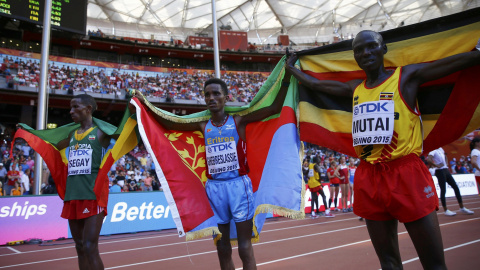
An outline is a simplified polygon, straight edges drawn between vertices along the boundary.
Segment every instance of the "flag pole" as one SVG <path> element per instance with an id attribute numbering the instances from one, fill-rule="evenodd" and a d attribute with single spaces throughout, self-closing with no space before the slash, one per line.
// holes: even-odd
<path id="1" fill-rule="evenodd" d="M 45 5 L 43 25 L 42 42 L 41 56 L 40 67 L 40 80 L 38 100 L 37 109 L 37 122 L 36 129 L 39 130 L 45 129 L 46 117 L 46 112 L 47 108 L 46 104 L 47 100 L 47 90 L 48 69 L 49 51 L 50 43 L 51 21 L 51 16 L 52 0 L 46 0 Z M 36 152 L 35 159 L 35 169 L 34 192 L 35 195 L 40 195 L 42 181 L 43 167 L 43 160 L 40 155 Z"/>
<path id="2" fill-rule="evenodd" d="M 212 13 L 213 29 L 213 33 L 214 53 L 214 62 L 215 76 L 216 78 L 220 78 L 220 61 L 218 43 L 218 32 L 216 15 L 216 11 L 215 0 L 212 0 Z"/>

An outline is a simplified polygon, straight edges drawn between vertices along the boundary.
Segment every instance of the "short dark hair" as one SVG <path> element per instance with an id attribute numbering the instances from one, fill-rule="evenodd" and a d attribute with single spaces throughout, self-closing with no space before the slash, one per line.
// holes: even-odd
<path id="1" fill-rule="evenodd" d="M 211 84 L 218 84 L 220 85 L 223 92 L 225 96 L 228 95 L 228 87 L 226 83 L 222 80 L 217 78 L 212 78 L 208 80 L 207 80 L 204 85 L 204 92 L 206 88 L 206 87 Z"/>
<path id="2" fill-rule="evenodd" d="M 475 144 L 478 142 L 480 142 L 480 138 L 479 137 L 475 137 L 470 143 L 470 148 L 471 152 L 475 147 Z"/>
<path id="3" fill-rule="evenodd" d="M 92 113 L 97 110 L 97 105 L 95 99 L 91 96 L 87 94 L 81 94 L 73 97 L 73 99 L 80 99 L 81 103 L 84 105 L 90 105 L 92 108 Z"/>
<path id="4" fill-rule="evenodd" d="M 385 41 L 383 40 L 383 36 L 379 33 L 375 31 L 371 30 L 363 30 L 359 32 L 352 41 L 352 47 L 354 43 L 358 36 L 364 33 L 371 33 L 377 36 L 378 40 L 380 41 L 379 43 L 383 45 L 385 44 Z"/>

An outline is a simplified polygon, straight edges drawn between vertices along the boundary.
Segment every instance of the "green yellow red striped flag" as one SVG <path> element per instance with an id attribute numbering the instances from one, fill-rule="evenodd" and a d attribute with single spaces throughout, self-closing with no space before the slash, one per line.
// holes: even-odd
<path id="1" fill-rule="evenodd" d="M 68 161 L 66 157 L 67 148 L 57 150 L 56 146 L 59 142 L 69 137 L 74 131 L 80 127 L 80 124 L 71 123 L 54 129 L 46 130 L 36 130 L 24 124 L 18 123 L 21 129 L 17 130 L 13 141 L 17 138 L 23 138 L 35 151 L 41 155 L 48 167 L 54 180 L 59 196 L 63 201 L 65 194 L 66 183 L 68 168 Z M 135 115 L 130 115 L 127 109 L 118 128 L 97 118 L 93 118 L 94 124 L 107 135 L 118 137 L 115 144 L 110 145 L 102 160 L 98 174 L 95 181 L 94 192 L 97 198 L 98 205 L 106 208 L 108 203 L 109 184 L 107 175 L 114 162 L 134 148 L 138 142 L 138 138 L 136 128 L 137 124 Z"/>

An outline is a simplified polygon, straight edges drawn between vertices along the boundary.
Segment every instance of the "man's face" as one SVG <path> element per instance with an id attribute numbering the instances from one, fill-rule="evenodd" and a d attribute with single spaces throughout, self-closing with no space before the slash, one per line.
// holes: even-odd
<path id="1" fill-rule="evenodd" d="M 227 98 L 222 90 L 220 85 L 218 84 L 209 84 L 205 89 L 205 100 L 207 107 L 211 112 L 215 112 L 219 111 L 223 109 L 226 103 Z"/>
<path id="2" fill-rule="evenodd" d="M 72 118 L 72 119 L 75 123 L 79 123 L 85 120 L 90 115 L 91 107 L 86 105 L 82 104 L 80 99 L 76 98 L 75 98 L 71 100 L 71 107 L 70 114 Z"/>
<path id="3" fill-rule="evenodd" d="M 353 47 L 354 57 L 357 63 L 361 69 L 366 71 L 371 70 L 375 70 L 383 65 L 383 57 L 387 50 L 385 45 L 383 44 L 381 36 L 377 33 L 373 32 L 362 32 L 357 35 L 354 40 L 352 45 Z"/>

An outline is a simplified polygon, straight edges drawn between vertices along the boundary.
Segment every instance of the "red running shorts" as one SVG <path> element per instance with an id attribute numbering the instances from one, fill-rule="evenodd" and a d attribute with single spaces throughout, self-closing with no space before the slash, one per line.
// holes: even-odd
<path id="1" fill-rule="evenodd" d="M 406 156 L 392 161 L 375 164 L 371 164 L 362 160 L 355 174 L 354 197 L 354 213 L 359 216 L 370 220 L 383 221 L 396 219 L 404 223 L 415 221 L 431 213 L 432 211 L 437 210 L 439 205 L 435 187 L 432 177 L 427 168 L 420 158 L 414 154 L 410 154 Z"/>
<path id="2" fill-rule="evenodd" d="M 102 213 L 100 212 L 105 212 L 105 217 L 107 214 L 107 209 L 99 206 L 98 205 L 96 200 L 73 200 L 71 201 L 65 201 L 61 215 L 62 218 L 69 219 L 83 219 Z"/>

